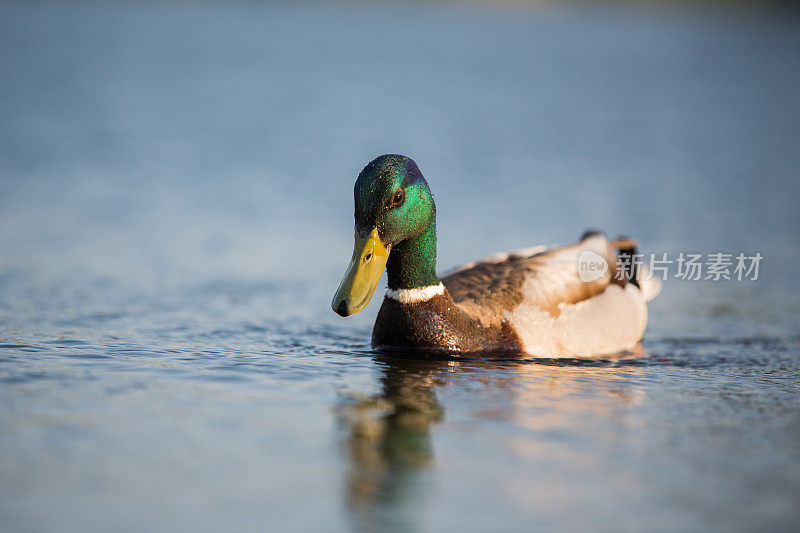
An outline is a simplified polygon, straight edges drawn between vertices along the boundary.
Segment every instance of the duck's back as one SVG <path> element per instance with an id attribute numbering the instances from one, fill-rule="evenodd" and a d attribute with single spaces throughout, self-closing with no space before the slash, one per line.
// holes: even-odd
<path id="1" fill-rule="evenodd" d="M 628 282 L 629 275 L 619 275 L 617 271 L 617 250 L 602 234 L 594 234 L 571 246 L 550 250 L 539 248 L 505 254 L 467 265 L 444 276 L 442 281 L 458 307 L 485 327 L 510 326 L 519 338 L 525 352 L 542 357 L 588 356 L 613 353 L 633 349 L 641 339 L 647 322 L 646 298 L 635 282 Z M 605 270 L 579 269 L 579 264 L 588 267 L 600 265 L 605 262 Z"/>

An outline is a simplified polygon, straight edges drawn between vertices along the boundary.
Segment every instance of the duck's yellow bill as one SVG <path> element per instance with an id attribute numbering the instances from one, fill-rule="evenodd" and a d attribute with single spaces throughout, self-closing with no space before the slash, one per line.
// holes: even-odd
<path id="1" fill-rule="evenodd" d="M 377 229 L 373 229 L 367 238 L 361 238 L 356 231 L 354 249 L 352 258 L 338 289 L 332 301 L 332 309 L 341 316 L 348 316 L 363 310 L 369 302 L 380 280 L 381 275 L 388 259 L 390 247 L 384 246 L 378 234 Z"/>

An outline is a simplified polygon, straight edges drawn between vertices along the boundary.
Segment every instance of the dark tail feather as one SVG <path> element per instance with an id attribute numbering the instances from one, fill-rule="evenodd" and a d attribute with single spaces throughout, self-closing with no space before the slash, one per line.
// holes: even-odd
<path id="1" fill-rule="evenodd" d="M 624 279 L 637 287 L 640 287 L 639 280 L 639 267 L 637 255 L 638 253 L 636 241 L 628 237 L 622 236 L 609 243 L 617 249 L 618 267 L 621 272 Z"/>
<path id="2" fill-rule="evenodd" d="M 651 275 L 647 264 L 643 263 L 641 256 L 638 257 L 637 244 L 635 240 L 625 237 L 621 237 L 611 243 L 617 250 L 619 268 L 624 271 L 624 276 L 629 282 L 638 287 L 645 298 L 648 302 L 655 298 L 661 291 L 661 280 L 657 277 Z"/>

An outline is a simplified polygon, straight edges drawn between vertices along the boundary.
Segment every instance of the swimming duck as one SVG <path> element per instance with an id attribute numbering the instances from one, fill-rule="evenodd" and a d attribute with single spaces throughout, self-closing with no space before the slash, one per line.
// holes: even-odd
<path id="1" fill-rule="evenodd" d="M 577 244 L 558 248 L 539 247 L 501 254 L 460 267 L 440 277 L 436 273 L 437 244 L 435 203 L 428 184 L 413 159 L 391 153 L 372 160 L 359 174 L 354 187 L 355 215 L 355 244 L 352 258 L 331 304 L 334 311 L 343 317 L 362 311 L 371 299 L 385 267 L 388 277 L 388 288 L 373 329 L 372 348 L 406 348 L 454 353 L 521 354 L 543 357 L 599 356 L 634 349 L 643 336 L 647 321 L 647 303 L 661 290 L 657 278 L 647 276 L 643 266 L 632 260 L 636 244 L 628 238 L 612 242 L 599 232 L 587 232 Z"/>

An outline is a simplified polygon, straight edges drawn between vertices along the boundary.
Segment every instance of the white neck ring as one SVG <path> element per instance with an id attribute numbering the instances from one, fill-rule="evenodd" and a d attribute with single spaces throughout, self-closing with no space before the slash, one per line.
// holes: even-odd
<path id="1" fill-rule="evenodd" d="M 445 288 L 443 284 L 439 283 L 438 285 L 434 285 L 410 289 L 401 289 L 395 290 L 387 289 L 386 293 L 386 297 L 390 298 L 404 304 L 423 302 L 431 299 L 436 296 L 444 294 Z"/>

